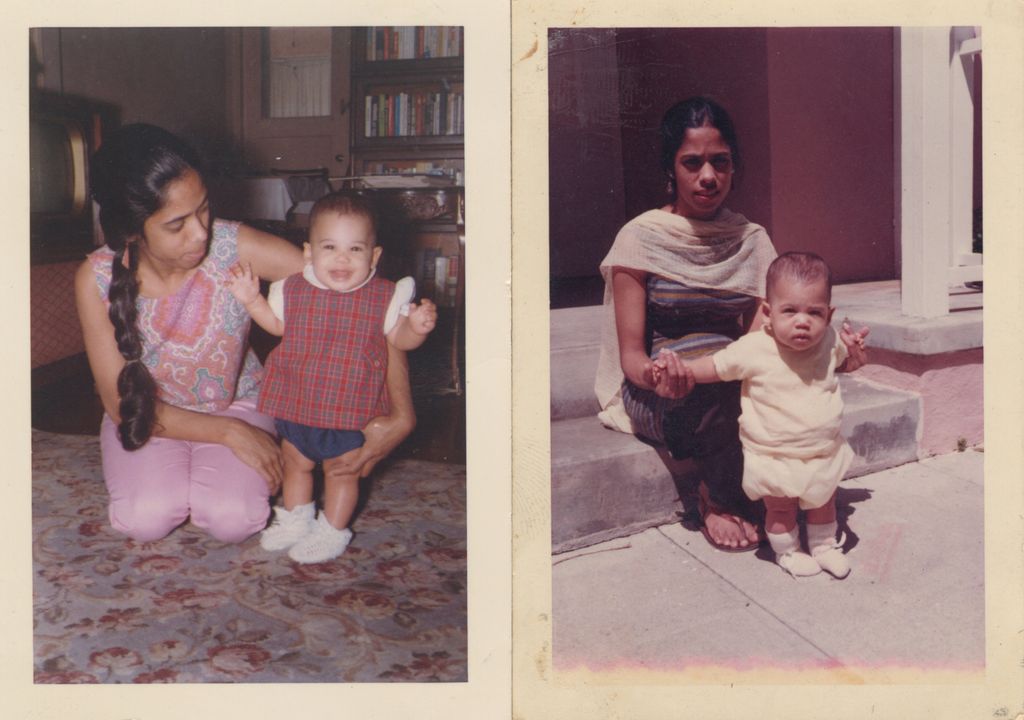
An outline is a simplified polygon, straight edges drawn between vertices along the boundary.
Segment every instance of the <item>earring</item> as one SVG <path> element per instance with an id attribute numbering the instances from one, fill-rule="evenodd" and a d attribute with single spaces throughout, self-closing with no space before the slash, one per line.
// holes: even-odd
<path id="1" fill-rule="evenodd" d="M 674 184 L 672 179 L 668 179 L 666 186 L 666 194 L 670 195 L 674 195 Z"/>

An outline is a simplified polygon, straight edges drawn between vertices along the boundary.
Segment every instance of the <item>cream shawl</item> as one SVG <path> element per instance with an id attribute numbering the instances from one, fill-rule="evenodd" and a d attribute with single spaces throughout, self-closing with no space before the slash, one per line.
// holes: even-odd
<path id="1" fill-rule="evenodd" d="M 766 270 L 777 254 L 764 228 L 749 221 L 743 216 L 723 208 L 714 221 L 704 221 L 685 218 L 661 209 L 647 211 L 626 224 L 617 235 L 612 247 L 599 267 L 605 283 L 601 351 L 595 385 L 595 390 L 602 409 L 598 416 L 604 425 L 631 434 L 632 427 L 622 405 L 621 390 L 623 375 L 620 364 L 612 289 L 612 268 L 619 267 L 637 269 L 692 287 L 732 291 L 760 298 L 764 297 Z"/>

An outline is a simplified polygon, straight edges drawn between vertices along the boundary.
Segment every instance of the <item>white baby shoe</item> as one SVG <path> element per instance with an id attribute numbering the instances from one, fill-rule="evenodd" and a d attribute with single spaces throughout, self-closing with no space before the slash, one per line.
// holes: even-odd
<path id="1" fill-rule="evenodd" d="M 325 562 L 339 556 L 344 552 L 354 534 L 347 528 L 339 530 L 331 525 L 322 512 L 316 520 L 312 531 L 291 547 L 288 554 L 291 559 L 299 563 L 308 564 Z"/>
<path id="2" fill-rule="evenodd" d="M 845 532 L 837 541 L 836 536 L 837 524 L 833 522 L 819 525 L 811 524 L 807 525 L 808 543 L 811 549 L 811 556 L 821 569 L 839 579 L 845 578 L 849 574 L 851 569 L 848 561 L 842 550 L 845 540 Z"/>
<path id="3" fill-rule="evenodd" d="M 288 549 L 312 531 L 314 527 L 315 506 L 313 502 L 297 506 L 290 511 L 281 506 L 274 506 L 273 511 L 275 516 L 270 526 L 260 534 L 260 544 L 263 549 L 269 551 L 278 551 Z"/>
<path id="4" fill-rule="evenodd" d="M 795 577 L 804 577 L 816 575 L 822 570 L 819 564 L 809 555 L 800 550 L 798 530 L 795 526 L 791 531 L 784 533 L 766 533 L 770 544 L 776 555 L 776 561 L 778 565 Z"/>
<path id="5" fill-rule="evenodd" d="M 792 575 L 798 577 L 806 577 L 815 575 L 821 572 L 822 568 L 816 560 L 809 555 L 800 551 L 793 551 L 776 556 L 776 563 Z"/>

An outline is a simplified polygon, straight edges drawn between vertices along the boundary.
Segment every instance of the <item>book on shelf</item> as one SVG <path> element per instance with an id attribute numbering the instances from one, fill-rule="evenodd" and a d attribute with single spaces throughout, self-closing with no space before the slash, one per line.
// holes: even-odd
<path id="1" fill-rule="evenodd" d="M 434 293 L 436 262 L 439 252 L 437 248 L 432 248 L 428 247 L 417 251 L 416 255 L 417 257 L 416 280 L 422 297 L 433 299 Z"/>
<path id="2" fill-rule="evenodd" d="M 447 270 L 449 258 L 439 254 L 435 259 L 435 265 L 433 295 L 432 300 L 439 306 L 444 306 L 445 289 L 447 281 Z"/>
<path id="3" fill-rule="evenodd" d="M 443 299 L 442 305 L 446 307 L 455 307 L 457 298 L 460 261 L 459 255 L 448 256 L 446 271 L 446 278 Z"/>
<path id="4" fill-rule="evenodd" d="M 366 61 L 443 58 L 448 57 L 457 57 L 463 55 L 463 33 L 461 27 L 451 26 L 377 26 L 366 28 Z"/>
<path id="5" fill-rule="evenodd" d="M 458 255 L 444 255 L 436 248 L 427 247 L 417 250 L 415 254 L 415 278 L 420 297 L 432 300 L 438 307 L 454 307 L 456 303 L 459 283 L 460 259 Z"/>

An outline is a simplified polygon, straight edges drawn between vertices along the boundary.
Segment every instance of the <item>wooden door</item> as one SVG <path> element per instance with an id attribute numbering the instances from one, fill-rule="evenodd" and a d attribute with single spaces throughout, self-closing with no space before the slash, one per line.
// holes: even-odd
<path id="1" fill-rule="evenodd" d="M 273 27 L 241 29 L 241 132 L 245 157 L 250 169 L 266 172 L 275 169 L 291 170 L 324 167 L 333 176 L 346 176 L 350 163 L 350 83 L 351 29 L 322 27 Z"/>

